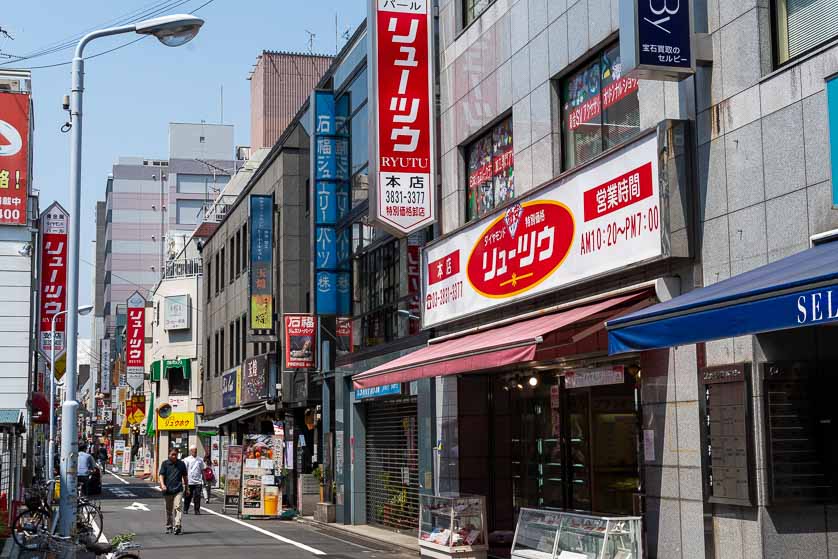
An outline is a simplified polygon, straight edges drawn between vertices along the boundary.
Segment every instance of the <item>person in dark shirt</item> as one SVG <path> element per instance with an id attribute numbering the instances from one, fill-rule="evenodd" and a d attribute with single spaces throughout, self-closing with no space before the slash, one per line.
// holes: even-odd
<path id="1" fill-rule="evenodd" d="M 159 484 L 165 500 L 166 518 L 166 533 L 174 532 L 177 536 L 182 533 L 182 503 L 184 490 L 189 492 L 187 480 L 187 467 L 178 457 L 178 450 L 174 448 L 170 450 L 168 459 L 161 464 L 159 471 Z"/>

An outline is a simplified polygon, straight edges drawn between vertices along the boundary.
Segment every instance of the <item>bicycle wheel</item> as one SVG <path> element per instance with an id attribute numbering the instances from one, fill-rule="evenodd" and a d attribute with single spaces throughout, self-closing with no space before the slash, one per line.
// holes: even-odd
<path id="1" fill-rule="evenodd" d="M 103 516 L 100 509 L 90 502 L 79 503 L 78 512 L 78 530 L 80 534 L 83 533 L 90 541 L 94 542 L 98 541 L 103 529 Z"/>
<path id="2" fill-rule="evenodd" d="M 24 510 L 17 515 L 12 526 L 12 533 L 14 542 L 20 547 L 28 550 L 37 548 L 40 535 L 49 525 L 49 517 L 44 511 L 36 510 Z"/>

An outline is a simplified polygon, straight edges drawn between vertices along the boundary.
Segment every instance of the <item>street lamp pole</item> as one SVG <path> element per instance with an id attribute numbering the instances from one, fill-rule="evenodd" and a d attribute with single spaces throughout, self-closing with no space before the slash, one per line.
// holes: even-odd
<path id="1" fill-rule="evenodd" d="M 78 424 L 77 379 L 76 375 L 77 359 L 79 256 L 81 178 L 82 132 L 82 112 L 84 63 L 83 56 L 84 49 L 92 40 L 103 37 L 134 32 L 146 35 L 155 35 L 165 46 L 179 46 L 194 38 L 203 23 L 202 19 L 189 15 L 180 14 L 146 20 L 135 24 L 104 29 L 88 33 L 77 44 L 72 64 L 70 105 L 71 129 L 69 194 L 70 198 L 69 235 L 67 270 L 67 339 L 66 396 L 62 406 L 61 486 L 60 503 L 60 534 L 66 537 L 71 535 L 77 511 L 76 500 L 78 456 Z"/>

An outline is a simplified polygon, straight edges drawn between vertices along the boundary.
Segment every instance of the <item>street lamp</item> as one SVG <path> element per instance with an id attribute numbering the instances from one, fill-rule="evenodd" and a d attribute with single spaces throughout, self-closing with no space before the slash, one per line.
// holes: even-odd
<path id="1" fill-rule="evenodd" d="M 78 299 L 81 173 L 83 77 L 84 69 L 83 52 L 88 43 L 95 39 L 119 34 L 132 33 L 156 36 L 165 46 L 181 46 L 196 36 L 204 21 L 200 18 L 187 14 L 178 14 L 150 19 L 134 24 L 94 31 L 84 36 L 77 44 L 72 64 L 72 80 L 70 110 L 72 124 L 70 154 L 70 202 L 67 296 L 68 303 L 67 328 L 67 374 L 66 387 L 67 395 L 62 406 L 63 421 L 62 426 L 60 518 L 60 532 L 62 536 L 70 536 L 76 514 L 76 497 L 78 454 L 77 428 L 78 404 L 76 400 L 77 324 Z"/>
<path id="2" fill-rule="evenodd" d="M 54 455 L 55 436 L 54 435 L 55 411 L 54 407 L 55 393 L 55 331 L 56 321 L 58 317 L 67 313 L 68 308 L 53 315 L 51 322 L 51 335 L 50 339 L 51 343 L 50 360 L 50 386 L 49 431 L 48 452 L 47 473 L 48 479 L 53 479 Z M 93 309 L 93 305 L 86 305 L 78 308 L 78 314 L 82 316 L 88 315 Z"/>

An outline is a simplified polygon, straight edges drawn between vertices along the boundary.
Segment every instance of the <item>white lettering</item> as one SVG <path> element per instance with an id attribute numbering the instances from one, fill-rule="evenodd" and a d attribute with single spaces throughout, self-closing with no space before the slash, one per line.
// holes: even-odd
<path id="1" fill-rule="evenodd" d="M 823 315 L 820 306 L 822 295 L 821 293 L 814 293 L 812 296 L 812 321 L 819 321 L 823 319 Z"/>
<path id="2" fill-rule="evenodd" d="M 832 290 L 828 290 L 827 293 L 828 318 L 828 319 L 832 320 L 838 317 L 838 312 L 834 312 L 832 301 Z"/>
<path id="3" fill-rule="evenodd" d="M 805 304 L 805 296 L 799 296 L 797 302 L 798 314 L 797 321 L 799 324 L 803 324 L 807 321 L 807 316 Z"/>

